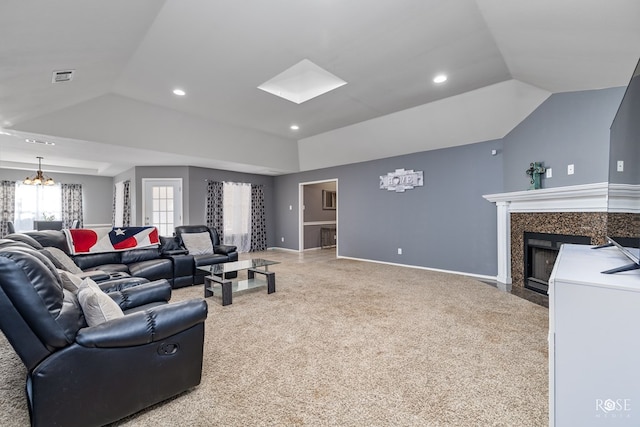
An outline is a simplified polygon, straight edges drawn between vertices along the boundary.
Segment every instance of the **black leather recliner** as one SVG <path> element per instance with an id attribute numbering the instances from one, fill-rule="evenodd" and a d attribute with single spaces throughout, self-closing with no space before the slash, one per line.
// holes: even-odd
<path id="1" fill-rule="evenodd" d="M 193 259 L 193 284 L 202 284 L 207 273 L 198 270 L 198 267 L 208 265 L 238 261 L 238 254 L 236 246 L 222 244 L 216 230 L 205 225 L 184 225 L 175 227 L 175 239 L 181 247 L 188 249 L 182 238 L 183 234 L 194 233 L 208 233 L 212 243 L 212 253 L 197 255 L 189 254 Z M 226 275 L 227 278 L 237 277 L 237 271 Z"/>
<path id="2" fill-rule="evenodd" d="M 170 304 L 171 287 L 167 281 L 143 284 L 108 294 L 124 310 L 125 316 L 88 328 L 76 295 L 64 289 L 55 268 L 45 256 L 35 250 L 5 246 L 0 248 L 0 327 L 27 369 L 26 391 L 32 426 L 99 426 L 115 421 L 182 392 L 199 384 L 201 378 L 204 326 L 207 313 L 207 303 L 199 299 Z"/>

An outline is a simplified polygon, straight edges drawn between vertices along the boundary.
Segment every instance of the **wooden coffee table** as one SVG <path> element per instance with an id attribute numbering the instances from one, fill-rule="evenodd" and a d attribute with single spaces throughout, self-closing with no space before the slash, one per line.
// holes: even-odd
<path id="1" fill-rule="evenodd" d="M 268 266 L 278 264 L 278 262 L 259 258 L 254 259 L 223 263 L 211 265 L 199 266 L 198 270 L 208 273 L 204 280 L 204 298 L 214 296 L 214 288 L 220 287 L 222 295 L 222 305 L 224 306 L 232 304 L 232 295 L 233 293 L 247 290 L 267 285 L 267 293 L 270 294 L 276 292 L 275 283 L 275 272 L 268 271 Z M 229 273 L 242 271 L 247 270 L 247 280 L 227 279 L 226 276 Z"/>

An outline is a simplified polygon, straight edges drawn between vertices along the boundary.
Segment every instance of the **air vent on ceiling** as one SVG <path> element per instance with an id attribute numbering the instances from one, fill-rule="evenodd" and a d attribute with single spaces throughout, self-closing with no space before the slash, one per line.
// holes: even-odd
<path id="1" fill-rule="evenodd" d="M 52 79 L 52 83 L 59 83 L 68 82 L 72 80 L 74 76 L 75 72 L 75 70 L 60 70 L 58 71 L 54 71 L 53 74 Z"/>

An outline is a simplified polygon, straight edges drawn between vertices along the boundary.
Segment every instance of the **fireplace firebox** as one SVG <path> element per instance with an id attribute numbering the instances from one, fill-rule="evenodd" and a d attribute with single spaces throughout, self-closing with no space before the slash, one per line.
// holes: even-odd
<path id="1" fill-rule="evenodd" d="M 578 244 L 591 244 L 591 237 L 585 236 L 540 233 L 524 232 L 524 287 L 540 293 L 547 294 L 548 288 L 548 281 L 550 276 L 561 245 L 565 243 Z"/>

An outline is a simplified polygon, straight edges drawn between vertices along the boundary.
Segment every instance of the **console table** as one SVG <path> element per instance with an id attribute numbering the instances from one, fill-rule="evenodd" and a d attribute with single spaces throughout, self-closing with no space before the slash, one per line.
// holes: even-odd
<path id="1" fill-rule="evenodd" d="M 615 247 L 593 249 L 586 245 L 564 244 L 561 248 L 549 282 L 549 408 L 550 426 L 640 426 L 640 269 L 614 274 L 601 274 L 605 270 L 629 264 L 629 260 Z"/>
<path id="2" fill-rule="evenodd" d="M 321 248 L 333 247 L 335 244 L 336 226 L 331 226 L 329 227 L 320 227 L 321 243 Z"/>

